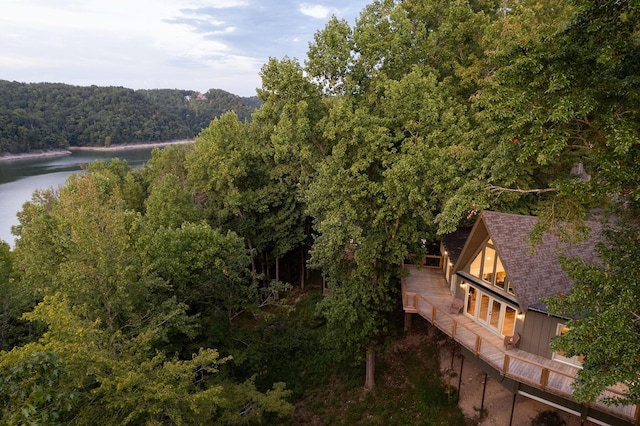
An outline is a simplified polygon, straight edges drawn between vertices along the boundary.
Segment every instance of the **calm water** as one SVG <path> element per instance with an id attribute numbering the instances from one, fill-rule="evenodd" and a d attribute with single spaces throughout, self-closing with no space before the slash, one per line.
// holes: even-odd
<path id="1" fill-rule="evenodd" d="M 151 158 L 152 147 L 134 149 L 116 150 L 106 152 L 96 151 L 78 151 L 65 156 L 4 161 L 0 161 L 0 238 L 13 246 L 15 237 L 11 234 L 11 227 L 18 224 L 17 214 L 25 202 L 31 200 L 32 193 L 37 189 L 57 188 L 63 185 L 71 174 L 81 172 L 80 165 L 85 164 L 98 160 L 108 161 L 115 157 L 126 160 L 133 168 L 140 167 Z"/>

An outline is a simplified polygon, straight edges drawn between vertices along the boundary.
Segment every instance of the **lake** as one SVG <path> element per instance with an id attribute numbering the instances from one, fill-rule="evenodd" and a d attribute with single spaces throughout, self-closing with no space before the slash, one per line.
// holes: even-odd
<path id="1" fill-rule="evenodd" d="M 70 155 L 50 157 L 29 158 L 0 161 L 0 239 L 14 246 L 15 238 L 11 233 L 11 227 L 19 223 L 16 214 L 22 210 L 22 205 L 31 199 L 33 192 L 37 189 L 57 188 L 63 185 L 71 174 L 81 172 L 80 166 L 98 160 L 108 161 L 116 157 L 125 160 L 134 168 L 140 167 L 151 158 L 152 147 L 141 147 L 103 151 L 74 151 Z"/>

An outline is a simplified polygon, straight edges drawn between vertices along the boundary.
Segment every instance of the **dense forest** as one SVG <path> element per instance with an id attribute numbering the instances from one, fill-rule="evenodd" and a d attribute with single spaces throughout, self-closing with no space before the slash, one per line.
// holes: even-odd
<path id="1" fill-rule="evenodd" d="M 354 26 L 333 17 L 314 37 L 303 65 L 293 58 L 271 59 L 262 68 L 261 106 L 246 121 L 233 111 L 216 118 L 190 144 L 157 149 L 146 168 L 133 170 L 124 161 L 91 164 L 58 191 L 37 192 L 19 214 L 15 249 L 0 245 L 0 407 L 3 424 L 268 424 L 292 422 L 291 407 L 334 376 L 353 381 L 348 371 L 373 373 L 375 357 L 395 335 L 402 261 L 443 235 L 473 221 L 482 209 L 532 214 L 542 218 L 531 238 L 533 246 L 544 232 L 557 232 L 564 238 L 581 238 L 585 218 L 606 220 L 607 238 L 600 247 L 601 263 L 592 265 L 565 258 L 565 267 L 576 283 L 573 291 L 547 301 L 553 313 L 568 318 L 570 331 L 554 342 L 554 348 L 586 357 L 574 391 L 578 401 L 595 400 L 605 386 L 623 382 L 629 387 L 624 404 L 640 402 L 640 222 L 639 156 L 640 152 L 640 3 L 629 0 L 395 0 L 376 0 L 364 9 Z M 297 297 L 311 282 L 326 281 L 329 295 L 303 299 L 308 315 L 300 318 Z M 434 416 L 431 424 L 454 424 L 453 419 Z M 375 390 L 375 374 L 359 382 Z M 142 101 L 162 92 L 134 93 Z M 183 93 L 169 103 L 175 106 L 184 100 Z M 30 128 L 27 109 L 21 127 Z M 147 132 L 143 126 L 127 132 Z"/>
<path id="2" fill-rule="evenodd" d="M 252 112 L 261 105 L 257 97 L 243 98 L 218 89 L 213 89 L 203 94 L 188 90 L 167 89 L 149 90 L 134 90 L 121 87 L 83 87 L 50 83 L 22 83 L 0 80 L 0 153 L 15 153 L 78 146 L 108 146 L 115 144 L 168 141 L 193 138 L 215 118 L 228 111 L 234 111 L 241 120 L 249 119 Z"/>

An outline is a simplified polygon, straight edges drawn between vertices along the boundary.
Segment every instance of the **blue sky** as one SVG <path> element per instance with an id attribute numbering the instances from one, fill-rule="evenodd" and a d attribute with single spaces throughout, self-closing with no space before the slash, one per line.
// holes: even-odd
<path id="1" fill-rule="evenodd" d="M 189 89 L 204 92 L 212 88 L 222 89 L 243 96 L 253 96 L 260 85 L 259 70 L 269 57 L 296 57 L 302 64 L 315 32 L 323 28 L 332 14 L 347 21 L 352 26 L 362 10 L 372 0 L 319 0 L 315 1 L 275 0 L 0 0 L 0 79 L 23 82 L 56 82 L 77 85 L 122 86 L 134 89 L 167 88 Z"/>

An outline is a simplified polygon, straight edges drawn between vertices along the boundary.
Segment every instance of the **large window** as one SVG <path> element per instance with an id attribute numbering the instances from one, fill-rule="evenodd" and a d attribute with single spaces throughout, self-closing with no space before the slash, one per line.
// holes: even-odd
<path id="1" fill-rule="evenodd" d="M 508 304 L 503 300 L 491 294 L 483 292 L 481 288 L 477 288 L 468 283 L 465 283 L 466 288 L 464 313 L 500 336 L 510 336 L 514 334 L 517 315 L 517 308 Z"/>
<path id="2" fill-rule="evenodd" d="M 502 290 L 510 294 L 514 294 L 513 290 L 509 281 L 503 264 L 492 244 L 492 240 L 490 238 L 479 252 L 471 263 L 469 273 Z"/>
<path id="3" fill-rule="evenodd" d="M 576 366 L 581 368 L 584 360 L 584 355 L 578 355 L 571 357 L 567 357 L 564 351 L 557 351 L 553 353 L 552 359 L 575 366 Z M 557 330 L 556 335 L 561 336 L 570 330 L 563 324 L 557 324 Z"/>

